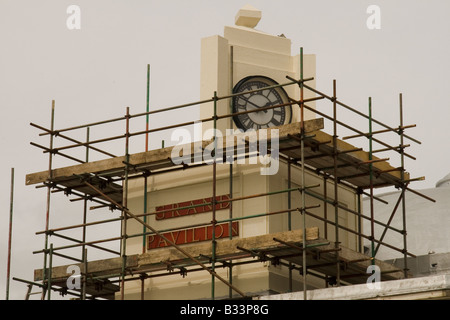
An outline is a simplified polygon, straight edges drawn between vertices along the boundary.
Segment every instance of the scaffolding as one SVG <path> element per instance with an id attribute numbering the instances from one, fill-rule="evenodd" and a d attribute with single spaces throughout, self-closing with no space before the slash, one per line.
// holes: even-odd
<path id="1" fill-rule="evenodd" d="M 32 253 L 43 255 L 43 269 L 35 271 L 34 281 L 12 278 L 28 285 L 27 300 L 34 285 L 40 288 L 41 299 L 51 299 L 51 290 L 72 295 L 80 299 L 112 299 L 120 290 L 120 298 L 124 300 L 126 281 L 141 281 L 141 298 L 144 299 L 144 279 L 180 273 L 183 277 L 194 271 L 207 271 L 211 276 L 211 299 L 216 299 L 215 280 L 220 281 L 229 287 L 229 298 L 235 297 L 248 298 L 247 293 L 234 285 L 232 279 L 233 266 L 268 261 L 289 267 L 289 289 L 292 290 L 292 271 L 297 270 L 302 275 L 304 298 L 307 299 L 307 276 L 324 279 L 326 285 L 348 285 L 366 282 L 368 275 L 366 271 L 368 265 L 380 265 L 382 280 L 408 278 L 407 256 L 415 257 L 407 248 L 405 190 L 409 191 L 428 199 L 434 201 L 409 187 L 410 183 L 424 178 L 411 178 L 404 168 L 405 157 L 416 159 L 406 152 L 405 138 L 417 144 L 421 142 L 405 134 L 405 130 L 415 125 L 403 125 L 403 112 L 402 95 L 399 95 L 400 125 L 394 128 L 372 117 L 372 100 L 368 100 L 368 114 L 361 112 L 338 100 L 335 79 L 332 94 L 328 95 L 308 85 L 311 78 L 303 78 L 303 48 L 300 52 L 300 80 L 286 76 L 288 82 L 261 89 L 255 91 L 294 85 L 300 88 L 300 100 L 290 99 L 287 103 L 251 110 L 218 115 L 217 103 L 222 100 L 230 100 L 248 92 L 218 96 L 216 91 L 210 99 L 149 111 L 149 89 L 150 65 L 147 70 L 147 112 L 132 114 L 127 106 L 125 116 L 61 129 L 55 129 L 55 101 L 52 101 L 50 129 L 31 122 L 30 125 L 42 131 L 39 136 L 49 136 L 49 147 L 30 142 L 48 154 L 48 170 L 27 175 L 25 184 L 47 189 L 47 202 L 45 216 L 45 229 L 35 233 L 44 237 L 44 249 Z M 204 163 L 174 164 L 170 158 L 171 147 L 149 150 L 150 134 L 194 125 L 199 121 L 187 122 L 149 129 L 149 119 L 156 114 L 196 107 L 205 103 L 212 103 L 214 116 L 199 120 L 203 123 L 212 121 L 215 130 L 219 121 L 229 121 L 231 128 L 233 116 L 288 106 L 298 107 L 300 111 L 300 122 L 280 126 L 279 159 L 288 166 L 288 189 L 233 198 L 233 163 L 230 163 L 230 199 L 220 200 L 216 192 L 217 172 L 217 160 L 212 161 L 212 188 L 210 205 L 212 209 L 210 223 L 200 225 L 212 227 L 212 240 L 198 245 L 194 249 L 178 245 L 163 235 L 169 230 L 156 230 L 146 218 L 161 212 L 147 212 L 148 177 L 208 165 Z M 232 237 L 232 222 L 266 216 L 288 215 L 288 229 L 280 233 L 257 236 L 253 239 Z M 62 193 L 73 201 L 83 201 L 83 223 L 50 229 L 50 206 L 52 193 Z M 239 217 L 233 216 L 233 202 L 263 197 L 270 197 L 276 194 L 287 194 L 287 209 Z M 375 219 L 373 202 L 377 201 L 386 202 L 374 194 L 374 189 L 394 186 L 402 191 L 389 220 L 384 222 Z M 370 198 L 370 215 L 363 215 L 360 201 L 356 211 L 339 204 L 338 186 L 349 188 L 359 197 L 366 196 Z M 142 212 L 131 212 L 128 207 L 128 184 L 131 179 L 144 179 L 144 203 Z M 81 290 L 67 288 L 67 266 L 55 267 L 52 262 L 55 255 L 77 263 L 81 271 Z M 87 242 L 88 228 L 114 222 L 121 224 L 119 236 Z M 146 238 L 151 235 L 158 235 L 171 246 L 170 256 L 152 258 L 153 253 L 146 252 Z M 405 258 L 403 271 L 376 259 L 380 245 L 402 253 Z M 91 140 L 89 133 L 111 123 L 124 123 L 125 130 L 123 134 Z M 364 132 L 338 119 L 341 110 L 347 110 L 368 124 L 369 130 Z M 87 223 L 87 211 L 106 207 L 120 214 L 116 217 Z M 358 251 L 352 251 L 340 245 L 339 230 L 357 235 Z M 127 255 L 127 238 L 143 237 L 142 254 Z M 119 157 L 99 146 L 121 139 L 125 144 L 125 154 Z M 358 223 L 356 230 L 339 224 L 338 214 L 341 210 L 357 217 Z M 130 139 L 145 135 L 145 152 L 129 153 Z M 306 202 L 307 195 L 323 202 L 324 216 L 314 214 Z M 399 248 L 383 240 L 388 231 L 403 235 L 403 247 Z M 88 261 L 88 249 L 105 251 L 114 257 L 98 261 Z M 227 223 L 230 229 L 229 238 L 217 241 L 215 232 L 217 224 Z M 353 146 L 343 141 L 357 138 L 368 139 L 369 152 Z M 302 182 L 300 188 L 291 188 L 291 172 L 293 167 L 300 169 Z M 75 165 L 55 169 L 52 164 L 56 155 L 74 161 Z M 393 168 L 388 162 L 389 158 L 377 158 L 374 153 L 390 153 L 399 158 L 401 165 Z M 229 219 L 217 220 L 216 205 L 228 203 Z M 127 234 L 127 223 L 130 219 L 142 224 L 142 232 L 138 234 Z M 325 231 L 323 238 L 318 235 L 317 227 L 306 225 L 306 215 L 322 223 Z M 391 133 L 399 138 L 399 145 L 392 146 L 377 137 L 383 133 Z M 146 130 L 131 131 L 130 120 L 145 117 Z M 323 180 L 322 185 L 306 185 L 305 172 L 312 172 Z M 299 213 L 303 219 L 302 230 L 291 230 L 291 215 Z M 332 109 L 320 111 L 310 106 L 310 101 L 330 101 Z M 403 229 L 391 227 L 391 221 L 401 205 Z M 81 129 L 86 130 L 86 141 L 75 140 L 69 133 Z M 69 245 L 54 247 L 50 241 L 51 237 L 58 237 L 73 243 Z M 85 149 L 85 159 L 79 159 L 66 152 L 71 149 Z M 82 238 L 77 239 L 63 234 L 66 230 L 82 229 Z M 229 268 L 228 280 L 215 272 L 218 267 Z M 121 250 L 114 250 L 101 246 L 107 242 L 118 242 Z M 64 250 L 79 248 L 81 257 L 66 255 Z M 95 152 L 107 158 L 90 162 L 90 152 Z M 72 143 L 59 147 L 53 146 L 57 137 Z M 305 109 L 314 113 L 320 118 L 304 120 Z M 381 237 L 375 238 L 374 224 L 384 227 Z M 301 204 L 292 204 L 292 193 L 300 193 Z M 304 100 L 304 90 L 311 90 L 317 97 Z M 364 239 L 370 242 L 370 254 L 363 254 Z M 332 125 L 331 135 L 323 131 L 325 120 Z M 341 128 L 355 133 L 338 139 Z M 334 195 L 327 195 L 327 182 L 333 183 Z M 365 233 L 362 226 L 364 221 L 370 222 L 370 231 Z M 329 239 L 328 231 L 334 228 L 334 239 Z M 323 195 L 310 191 L 323 187 Z M 246 144 L 245 157 L 252 157 Z M 375 143 L 384 147 L 378 150 L 372 149 Z M 331 214 L 326 209 L 330 205 L 335 209 Z M 384 129 L 374 131 L 374 124 Z M 191 205 L 178 209 L 188 209 L 196 206 Z M 254 246 L 245 245 L 250 239 Z M 213 141 L 216 145 L 218 137 L 214 136 Z M 96 203 L 89 208 L 88 202 Z M 165 249 L 160 250 L 166 254 L 170 253 Z"/>

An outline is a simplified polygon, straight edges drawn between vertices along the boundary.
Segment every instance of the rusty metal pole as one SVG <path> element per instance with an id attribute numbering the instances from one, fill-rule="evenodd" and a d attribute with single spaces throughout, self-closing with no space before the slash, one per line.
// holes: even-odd
<path id="1" fill-rule="evenodd" d="M 234 66 L 234 47 L 230 45 L 230 94 L 234 93 L 233 92 Z M 234 198 L 233 197 L 233 158 L 229 165 L 229 189 L 230 199 Z M 229 260 L 229 281 L 231 285 L 233 281 L 233 269 L 232 260 Z M 229 201 L 229 219 L 233 219 L 233 201 Z M 232 221 L 230 221 L 229 226 L 229 237 L 230 241 L 233 237 Z M 229 106 L 230 114 L 234 113 L 233 112 L 233 100 L 231 97 L 229 100 Z M 229 119 L 229 124 L 230 130 L 233 130 L 233 119 L 231 116 Z M 229 298 L 233 298 L 232 297 L 233 292 L 231 287 L 229 287 Z M 234 147 L 234 142 L 233 143 L 233 149 Z M 234 137 L 233 140 L 234 141 Z"/>
<path id="2" fill-rule="evenodd" d="M 305 211 L 306 203 L 306 197 L 305 193 L 306 189 L 305 168 L 304 141 L 305 137 L 304 112 L 304 102 L 303 71 L 303 46 L 300 49 L 300 113 L 300 117 L 301 139 L 300 143 L 301 147 L 301 164 L 302 162 L 301 171 L 302 188 L 301 197 L 302 207 L 301 211 L 303 224 L 302 246 L 303 246 L 302 254 L 303 274 L 303 297 L 305 301 L 307 298 L 307 280 L 306 245 L 306 215 Z"/>
<path id="3" fill-rule="evenodd" d="M 215 298 L 215 277 L 216 243 L 215 231 L 216 225 L 216 194 L 217 164 L 216 162 L 218 154 L 217 149 L 218 145 L 217 144 L 217 131 L 216 133 L 217 127 L 217 93 L 215 90 L 214 95 L 214 147 L 213 170 L 213 179 L 212 184 L 213 182 L 212 211 L 212 258 L 211 260 L 212 264 L 211 268 L 213 272 L 211 275 L 211 297 L 213 301 Z"/>
<path id="4" fill-rule="evenodd" d="M 85 194 L 83 211 L 83 217 L 82 238 L 82 242 L 85 243 L 86 241 L 86 232 L 87 214 L 88 202 L 87 198 L 88 194 Z M 83 279 L 82 286 L 81 299 L 84 300 L 86 299 L 87 274 L 87 272 L 86 267 L 84 270 L 84 276 L 81 278 Z M 85 245 L 83 245 L 82 248 L 82 258 L 85 268 L 87 265 L 87 250 Z M 86 142 L 88 143 L 89 142 L 90 134 L 90 127 L 86 127 Z M 85 154 L 86 164 L 89 160 L 89 145 L 87 143 L 86 147 L 86 156 Z"/>
<path id="5" fill-rule="evenodd" d="M 376 264 L 375 263 L 375 244 L 374 239 L 375 241 L 374 220 L 374 205 L 373 182 L 373 164 L 371 163 L 369 164 L 370 176 L 369 174 L 370 182 L 370 208 L 371 230 L 371 249 L 372 265 Z M 373 161 L 372 150 L 372 101 L 370 96 L 369 99 L 369 153 L 369 161 Z"/>
<path id="6" fill-rule="evenodd" d="M 129 122 L 130 118 L 129 107 L 126 107 L 126 129 L 125 152 L 125 177 L 123 189 L 123 208 L 127 209 L 128 203 L 128 182 L 129 160 Z M 122 210 L 123 221 L 121 233 L 122 248 L 121 249 L 122 262 L 121 285 L 121 300 L 124 300 L 125 282 L 126 263 L 127 257 L 126 258 L 127 221 L 128 217 L 125 210 Z"/>
<path id="7" fill-rule="evenodd" d="M 328 210 L 327 205 L 328 207 L 327 200 L 327 175 L 328 174 L 324 173 L 323 178 L 323 186 L 324 184 L 323 191 L 323 200 L 324 212 L 323 210 L 324 216 L 324 221 L 323 219 L 324 225 L 324 238 L 327 239 L 328 239 Z M 325 277 L 325 287 L 328 287 L 328 277 Z"/>
<path id="8" fill-rule="evenodd" d="M 6 300 L 9 300 L 10 275 L 11 258 L 12 238 L 12 233 L 13 213 L 13 209 L 14 187 L 14 168 L 11 168 L 11 181 L 10 202 L 10 211 L 9 228 L 8 247 L 7 268 L 7 274 L 6 295 Z"/>
<path id="9" fill-rule="evenodd" d="M 404 246 L 403 250 L 404 254 L 404 277 L 407 278 L 408 269 L 407 258 L 407 242 L 406 219 L 406 187 L 404 179 L 404 165 L 405 167 L 404 158 L 404 146 L 403 148 L 404 143 L 403 120 L 403 108 L 402 95 L 400 92 L 399 97 L 400 121 L 400 142 L 401 168 L 402 194 L 401 199 L 402 197 L 402 211 L 403 233 L 403 242 Z"/>
<path id="10" fill-rule="evenodd" d="M 287 180 L 288 185 L 288 189 L 291 189 L 291 159 L 289 156 L 287 161 L 288 177 L 288 182 Z M 292 267 L 292 262 L 289 262 L 289 292 L 293 292 L 293 286 Z M 292 201 L 292 195 L 290 190 L 287 195 L 288 197 L 288 209 L 291 209 Z M 292 215 L 290 211 L 288 213 L 288 230 L 291 231 L 292 227 L 291 223 L 292 217 Z"/>
<path id="11" fill-rule="evenodd" d="M 150 87 L 150 63 L 147 66 L 147 83 L 146 106 L 146 131 L 145 150 L 147 153 L 149 146 L 149 109 Z M 148 209 L 148 177 L 147 173 L 144 177 L 144 214 L 146 214 Z M 146 252 L 146 226 L 143 224 L 142 254 Z M 144 276 L 141 279 L 141 300 L 144 300 L 145 280 Z M 144 215 L 144 222 L 147 222 L 147 217 L 148 216 Z"/>
<path id="12" fill-rule="evenodd" d="M 358 199 L 357 200 L 358 204 L 357 205 L 357 211 L 359 215 L 357 216 L 358 226 L 358 233 L 362 233 L 362 219 L 361 215 L 362 213 L 361 196 L 361 192 L 358 188 L 357 195 Z M 361 236 L 358 236 L 358 252 L 363 252 L 363 241 Z"/>
<path id="13" fill-rule="evenodd" d="M 328 219 L 327 200 L 327 178 L 328 178 L 326 174 L 324 174 L 323 179 L 324 188 L 323 191 L 323 196 L 324 214 L 324 219 L 326 220 Z M 327 239 L 328 239 L 328 229 L 326 221 L 324 224 L 324 238 Z"/>
<path id="14" fill-rule="evenodd" d="M 339 234 L 339 218 L 338 195 L 338 185 L 337 162 L 338 153 L 337 146 L 337 107 L 336 84 L 336 80 L 333 80 L 333 95 L 332 99 L 333 103 L 333 164 L 334 186 L 334 199 L 335 221 L 335 248 L 339 249 L 340 245 Z M 336 250 L 336 282 L 337 286 L 340 286 L 340 271 L 339 250 Z"/>
<path id="15" fill-rule="evenodd" d="M 49 157 L 48 174 L 47 197 L 46 209 L 45 230 L 46 230 L 45 234 L 44 255 L 43 278 L 43 282 L 41 300 L 45 300 L 46 289 L 47 289 L 45 284 L 47 271 L 48 238 L 49 236 L 48 231 L 49 227 L 50 211 L 51 188 L 52 172 L 52 165 L 53 155 L 52 151 L 53 147 L 54 133 L 55 103 L 55 100 L 52 100 L 51 119 L 51 125 L 50 132 L 51 130 L 50 138 Z"/>
<path id="16" fill-rule="evenodd" d="M 49 255 L 49 266 L 48 285 L 48 289 L 47 299 L 50 300 L 51 300 L 52 281 L 52 276 L 53 258 L 53 243 L 50 244 Z"/>
<path id="17" fill-rule="evenodd" d="M 146 104 L 146 131 L 150 130 L 149 129 L 149 106 L 150 86 L 150 64 L 148 64 L 147 67 L 147 85 Z M 147 131 L 146 135 L 145 144 L 145 151 L 148 151 L 149 138 L 149 134 Z"/>

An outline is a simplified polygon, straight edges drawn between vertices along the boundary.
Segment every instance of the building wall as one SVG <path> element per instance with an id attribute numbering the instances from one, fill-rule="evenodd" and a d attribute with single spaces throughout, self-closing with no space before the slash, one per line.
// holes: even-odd
<path id="1" fill-rule="evenodd" d="M 427 197 L 435 200 L 435 203 L 419 195 L 406 191 L 405 203 L 407 239 L 407 251 L 417 256 L 430 254 L 430 252 L 439 253 L 446 253 L 450 252 L 450 214 L 450 186 L 445 183 L 437 183 L 436 188 L 422 189 L 415 189 L 420 193 Z M 388 202 L 388 205 L 374 200 L 374 210 L 375 218 L 380 221 L 386 223 L 388 222 L 394 210 L 395 205 L 400 197 L 401 191 L 387 193 L 376 196 Z M 385 246 L 381 246 L 376 256 L 378 259 L 385 260 L 403 258 L 403 253 L 392 249 Z M 383 241 L 401 249 L 403 248 L 403 236 L 393 230 L 388 230 Z M 393 217 L 390 225 L 395 228 L 403 231 L 403 224 L 402 205 L 401 202 Z M 370 217 L 370 199 L 365 198 L 363 202 L 366 215 Z M 375 236 L 378 240 L 382 234 L 384 227 L 379 225 L 375 225 Z M 366 228 L 370 233 L 370 227 L 366 221 Z M 370 242 L 366 241 L 366 246 L 370 246 Z"/>
<path id="2" fill-rule="evenodd" d="M 335 221 L 335 213 L 334 206 L 319 199 L 324 197 L 324 185 L 323 178 L 311 172 L 305 171 L 305 182 L 306 187 L 320 185 L 319 187 L 311 188 L 307 190 L 317 196 L 305 195 L 305 207 L 321 206 L 317 208 L 308 209 L 308 211 L 319 217 L 328 219 L 333 222 Z M 270 276 L 270 289 L 279 292 L 287 292 L 289 288 L 289 272 L 286 266 L 279 265 L 277 266 L 269 266 Z M 306 228 L 314 226 L 319 228 L 319 234 L 320 238 L 328 239 L 332 244 L 335 240 L 335 226 L 328 223 L 326 228 L 323 221 L 309 215 L 305 216 Z M 358 196 L 352 189 L 341 186 L 338 187 L 338 200 L 340 204 L 354 211 L 358 211 Z M 288 189 L 288 166 L 285 162 L 280 165 L 280 176 L 270 176 L 269 192 L 285 189 Z M 289 218 L 288 214 L 269 217 L 269 232 L 273 233 L 281 231 L 289 230 Z M 357 230 L 358 224 L 358 216 L 341 209 L 338 212 L 338 217 L 339 225 L 353 230 Z M 339 240 L 342 246 L 358 251 L 358 236 L 345 230 L 339 229 Z M 288 193 L 275 195 L 270 197 L 269 210 L 272 212 L 282 210 L 288 208 Z M 301 168 L 295 166 L 291 166 L 291 188 L 301 188 L 302 184 L 302 177 Z M 294 230 L 303 228 L 303 217 L 300 212 L 296 211 L 291 213 L 291 230 Z M 291 191 L 291 208 L 302 208 L 302 199 L 300 191 Z M 324 286 L 324 281 L 316 277 L 308 277 L 307 283 L 309 289 L 320 288 Z M 298 272 L 293 272 L 293 290 L 303 290 L 302 277 Z M 334 199 L 334 185 L 333 181 L 327 180 L 327 198 L 330 200 Z"/>
<path id="3" fill-rule="evenodd" d="M 212 197 L 212 166 L 205 166 L 180 172 L 152 176 L 148 183 L 148 212 L 154 212 L 157 206 L 197 199 Z M 185 282 L 179 274 L 172 276 L 151 279 L 146 281 L 146 285 L 149 289 L 146 293 L 146 298 L 153 299 L 163 298 L 172 299 L 184 299 L 188 296 L 194 299 L 209 298 L 211 294 L 211 277 L 205 270 L 189 274 Z M 248 165 L 243 168 L 235 168 L 233 175 L 233 197 L 239 197 L 259 193 L 263 193 L 267 191 L 266 177 L 260 175 L 259 166 L 255 165 Z M 212 212 L 207 212 L 163 220 L 156 220 L 154 215 L 148 218 L 148 223 L 158 230 L 164 230 L 170 228 L 182 228 L 186 226 L 201 223 L 209 223 L 212 219 Z M 267 287 L 257 274 L 266 272 L 266 266 L 258 264 L 251 264 L 233 268 L 236 278 L 236 283 L 248 283 L 244 285 L 251 291 L 258 291 L 263 290 Z M 267 203 L 259 198 L 233 202 L 233 217 L 240 217 L 267 212 Z M 249 220 L 239 220 L 239 237 L 249 237 L 267 233 L 267 219 L 263 217 Z M 135 181 L 130 188 L 129 209 L 136 212 L 143 212 L 143 188 L 142 181 Z M 216 195 L 229 194 L 229 165 L 217 165 L 217 172 Z M 127 239 L 127 254 L 142 253 L 142 237 Z M 216 296 L 227 296 L 229 287 L 216 280 Z M 142 225 L 136 222 L 130 221 L 128 225 L 129 234 L 142 232 Z M 218 221 L 229 218 L 229 209 L 216 211 L 216 217 Z M 127 284 L 128 291 L 140 292 L 140 283 L 134 287 Z M 218 273 L 227 279 L 227 269 L 218 269 Z M 189 296 L 179 289 L 182 280 L 181 288 L 190 287 Z M 252 278 L 258 279 L 253 281 Z"/>
<path id="4" fill-rule="evenodd" d="M 158 206 L 212 196 L 212 165 L 152 176 L 148 179 L 148 212 L 154 212 Z M 145 280 L 145 299 L 207 299 L 211 297 L 211 275 L 204 270 L 196 272 L 192 272 L 183 278 L 179 273 Z M 280 266 L 271 266 L 269 262 L 257 262 L 233 267 L 233 284 L 241 290 L 251 293 L 284 292 L 288 291 L 288 269 Z M 271 176 L 260 175 L 260 165 L 233 165 L 233 198 L 287 189 L 287 165 L 281 162 L 278 174 Z M 260 197 L 233 202 L 233 217 L 241 217 L 282 210 L 288 208 L 288 197 L 286 192 L 282 194 Z M 239 237 L 248 237 L 288 230 L 288 214 L 284 213 L 270 216 L 239 220 Z M 156 220 L 154 215 L 147 218 L 148 223 L 158 230 L 165 230 L 171 228 L 182 228 L 188 225 L 211 222 L 212 212 L 206 212 L 163 220 Z M 133 213 L 138 214 L 143 212 L 143 179 L 130 181 L 128 206 Z M 217 169 L 217 195 L 229 194 L 229 164 L 218 164 Z M 339 202 L 356 211 L 357 197 L 349 188 L 339 188 Z M 126 254 L 138 254 L 143 252 L 143 237 L 132 237 L 127 240 Z M 126 283 L 126 299 L 140 299 L 141 285 L 140 281 Z M 357 220 L 355 216 L 344 211 L 339 211 L 339 223 L 354 229 Z M 353 249 L 357 248 L 356 236 L 344 232 L 339 235 L 342 245 Z M 321 184 L 314 192 L 323 195 L 323 179 L 307 172 L 306 185 Z M 306 220 L 307 227 L 318 226 L 320 230 L 320 238 L 325 236 L 324 222 L 308 216 Z M 215 284 L 215 297 L 228 297 L 228 287 L 216 279 Z M 307 195 L 306 206 L 320 204 L 322 208 L 310 209 L 314 213 L 323 217 L 323 202 Z M 292 166 L 292 187 L 301 187 L 301 173 L 299 168 Z M 129 235 L 142 233 L 142 225 L 130 219 L 127 230 Z M 297 212 L 292 212 L 292 229 L 302 228 L 302 216 Z M 229 219 L 229 209 L 216 211 L 216 220 Z M 292 207 L 301 205 L 300 192 L 292 192 Z M 228 279 L 228 268 L 215 269 L 223 278 Z M 330 241 L 334 241 L 334 227 L 328 226 L 328 237 Z M 328 217 L 334 221 L 334 209 L 328 204 Z M 334 194 L 332 183 L 327 183 L 328 197 Z M 294 278 L 296 286 L 300 286 L 301 278 L 297 272 Z M 325 285 L 323 281 L 310 282 L 315 288 Z M 149 250 L 161 250 L 165 248 Z"/>

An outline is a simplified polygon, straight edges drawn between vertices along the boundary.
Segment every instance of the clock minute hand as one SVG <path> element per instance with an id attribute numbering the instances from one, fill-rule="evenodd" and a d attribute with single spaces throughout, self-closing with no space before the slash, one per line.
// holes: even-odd
<path id="1" fill-rule="evenodd" d="M 243 96 L 240 96 L 240 98 L 241 98 L 247 102 L 251 104 L 257 108 L 260 109 L 258 108 L 262 108 L 261 107 L 257 105 L 248 99 Z M 267 113 L 268 110 L 260 110 L 259 112 L 263 111 L 263 112 Z M 263 107 L 269 106 L 270 104 L 270 102 L 269 102 L 264 106 Z"/>

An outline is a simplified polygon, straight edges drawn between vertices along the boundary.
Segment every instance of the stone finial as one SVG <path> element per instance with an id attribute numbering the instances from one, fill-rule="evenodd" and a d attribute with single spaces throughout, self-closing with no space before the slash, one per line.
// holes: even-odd
<path id="1" fill-rule="evenodd" d="M 235 17 L 235 24 L 239 26 L 250 27 L 248 28 L 253 28 L 257 25 L 260 20 L 262 16 L 262 15 L 261 11 L 257 9 L 252 6 L 247 4 L 248 5 L 243 6 L 238 12 Z"/>

